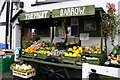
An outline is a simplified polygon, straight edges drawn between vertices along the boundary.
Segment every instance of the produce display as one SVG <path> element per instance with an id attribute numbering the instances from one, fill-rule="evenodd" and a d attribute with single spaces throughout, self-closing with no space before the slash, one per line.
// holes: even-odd
<path id="1" fill-rule="evenodd" d="M 78 57 L 81 57 L 81 55 L 95 53 L 101 53 L 101 49 L 99 45 L 94 45 L 96 46 L 77 46 L 69 47 L 65 53 L 64 56 Z"/>
<path id="2" fill-rule="evenodd" d="M 111 53 L 107 56 L 107 60 L 105 64 L 111 64 L 120 65 L 120 46 L 118 45 L 116 45 L 113 49 Z"/>
<path id="3" fill-rule="evenodd" d="M 31 53 L 36 52 L 37 49 L 41 49 L 40 48 L 45 46 L 45 43 L 43 41 L 39 40 L 38 41 L 34 43 L 26 49 L 22 49 L 23 52 Z"/>
<path id="4" fill-rule="evenodd" d="M 15 64 L 16 63 L 12 64 L 10 68 L 11 68 L 12 72 L 13 75 L 16 76 L 27 79 L 28 78 L 29 78 L 36 75 L 36 71 L 35 70 L 31 65 L 22 63 L 23 64 L 19 63 Z"/>
<path id="5" fill-rule="evenodd" d="M 38 57 L 41 56 L 41 59 L 43 54 L 45 59 L 45 56 L 48 56 L 61 57 L 62 55 L 62 59 L 67 58 L 76 58 L 76 59 L 78 58 L 82 60 L 83 61 L 89 61 L 93 60 L 96 61 L 100 61 L 101 59 L 102 53 L 101 49 L 102 50 L 100 45 L 96 44 L 97 45 L 87 46 L 80 46 L 75 43 L 76 42 L 71 41 L 66 43 L 62 42 L 54 43 L 48 41 L 38 40 L 39 41 L 35 42 L 27 48 L 26 49 L 22 49 L 22 52 L 29 55 L 29 54 L 33 54 L 40 55 L 36 58 L 40 58 Z M 112 65 L 110 64 L 120 65 L 120 48 L 117 44 L 117 46 L 115 46 L 111 53 L 107 56 L 107 59 L 105 63 L 104 64 Z M 103 49 L 104 51 L 104 48 Z"/>
<path id="6" fill-rule="evenodd" d="M 38 40 L 38 41 L 34 43 L 29 47 L 27 49 L 23 49 L 22 51 L 27 54 L 31 54 L 42 55 L 50 56 L 61 57 L 61 56 L 66 57 L 77 58 L 77 57 L 81 58 L 85 60 L 98 60 L 100 59 L 96 56 L 89 56 L 89 54 L 101 54 L 101 50 L 100 45 L 97 44 L 92 46 L 78 46 L 75 42 L 71 41 L 72 42 L 67 42 L 66 44 L 62 42 L 60 43 L 61 42 L 56 43 L 52 43 L 47 41 Z"/>
<path id="7" fill-rule="evenodd" d="M 33 53 L 44 54 L 52 54 L 50 52 L 55 50 L 56 45 L 53 43 L 51 43 L 47 41 L 43 41 L 39 40 L 40 41 L 36 42 L 26 49 L 24 49 L 21 51 L 28 53 L 32 53 L 35 52 Z"/>
<path id="8" fill-rule="evenodd" d="M 34 69 L 31 65 L 23 64 L 13 64 L 12 66 L 11 64 L 11 69 L 15 71 L 22 72 L 26 72 Z"/>

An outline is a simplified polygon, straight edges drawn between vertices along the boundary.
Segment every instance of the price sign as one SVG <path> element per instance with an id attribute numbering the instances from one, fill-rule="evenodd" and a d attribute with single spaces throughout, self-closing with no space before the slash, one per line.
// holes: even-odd
<path id="1" fill-rule="evenodd" d="M 89 40 L 89 33 L 80 33 L 80 40 Z"/>

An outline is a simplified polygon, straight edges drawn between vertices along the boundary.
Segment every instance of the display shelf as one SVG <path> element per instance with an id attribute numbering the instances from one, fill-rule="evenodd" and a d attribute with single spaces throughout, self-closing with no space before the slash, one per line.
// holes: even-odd
<path id="1" fill-rule="evenodd" d="M 73 65 L 69 64 L 63 64 L 51 62 L 41 60 L 37 59 L 39 60 L 36 59 L 26 58 L 21 57 L 20 59 L 26 61 L 35 62 L 43 64 L 54 65 L 60 67 L 73 68 L 78 69 L 82 69 L 82 66 Z"/>
<path id="2" fill-rule="evenodd" d="M 67 64 L 78 65 L 82 65 L 82 63 L 87 62 L 87 63 L 99 65 L 101 61 L 102 56 L 104 55 L 101 53 L 93 53 L 89 54 L 91 58 L 92 57 L 95 55 L 96 58 L 98 54 L 98 57 L 100 60 L 82 60 L 82 58 L 80 57 L 74 57 L 60 56 L 48 56 L 45 54 L 29 53 L 25 53 L 25 54 L 21 56 L 24 58 L 30 58 L 38 60 L 44 60 L 48 57 L 52 57 L 56 58 L 56 59 L 61 61 L 62 62 Z"/>
<path id="3" fill-rule="evenodd" d="M 84 55 L 87 55 L 85 56 L 95 57 L 99 57 L 99 58 L 103 56 L 105 54 L 103 53 L 88 53 Z"/>

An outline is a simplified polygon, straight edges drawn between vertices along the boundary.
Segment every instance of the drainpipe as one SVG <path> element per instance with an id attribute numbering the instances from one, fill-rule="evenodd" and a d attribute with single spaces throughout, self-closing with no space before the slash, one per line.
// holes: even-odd
<path id="1" fill-rule="evenodd" d="M 5 2 L 7 3 L 6 14 L 6 35 L 5 40 L 5 44 L 9 44 L 7 42 L 7 38 L 9 31 L 9 14 L 10 6 L 10 2 L 8 1 L 9 2 Z M 8 46 L 5 48 L 8 49 Z"/>
<path id="2" fill-rule="evenodd" d="M 12 48 L 12 25 L 10 21 L 10 49 Z M 11 14 L 10 12 L 11 16 L 10 14 L 10 20 L 12 19 L 13 13 L 13 2 L 11 2 Z"/>

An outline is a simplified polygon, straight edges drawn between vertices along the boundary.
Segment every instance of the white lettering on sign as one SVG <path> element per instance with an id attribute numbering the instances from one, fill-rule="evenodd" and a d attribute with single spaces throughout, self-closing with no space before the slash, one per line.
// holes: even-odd
<path id="1" fill-rule="evenodd" d="M 60 9 L 60 16 L 67 16 L 80 15 L 84 14 L 85 8 L 86 7 L 80 8 L 81 7 L 77 7 L 73 8 L 69 8 L 65 9 Z"/>
<path id="2" fill-rule="evenodd" d="M 38 19 L 43 18 L 47 18 L 48 17 L 47 13 L 48 15 L 48 11 L 41 11 L 43 12 L 39 12 L 29 13 L 25 14 L 26 18 L 25 17 L 26 20 L 31 19 Z"/>

